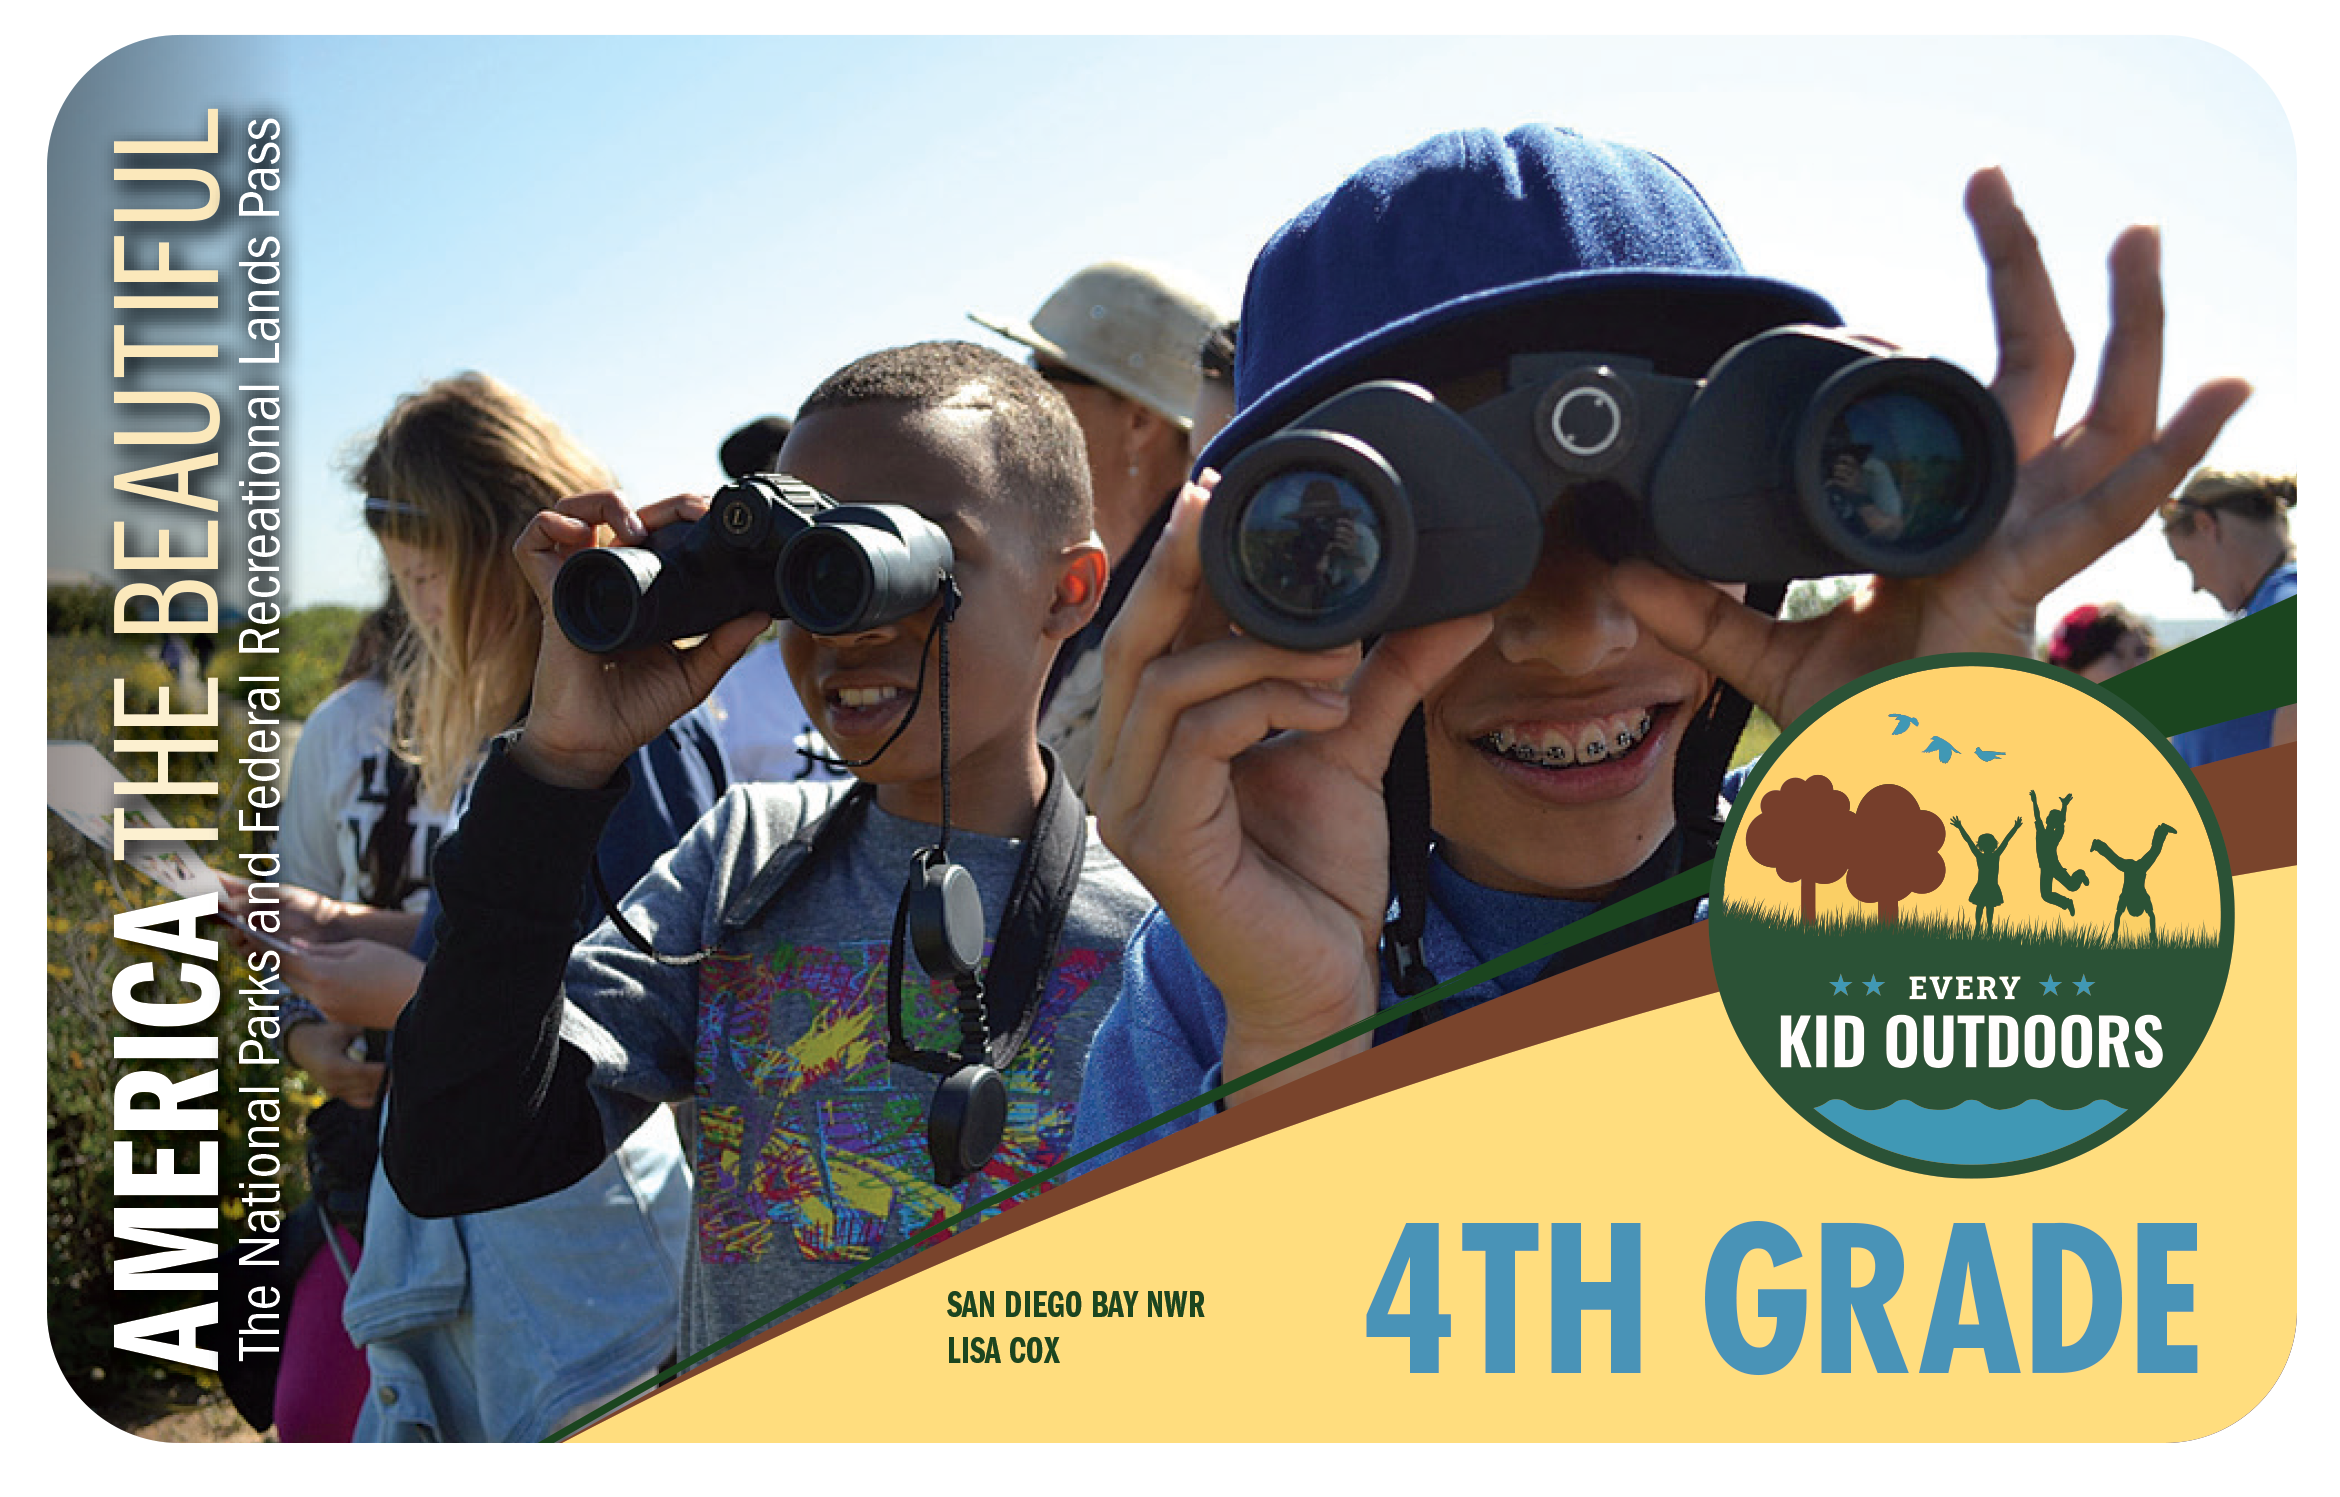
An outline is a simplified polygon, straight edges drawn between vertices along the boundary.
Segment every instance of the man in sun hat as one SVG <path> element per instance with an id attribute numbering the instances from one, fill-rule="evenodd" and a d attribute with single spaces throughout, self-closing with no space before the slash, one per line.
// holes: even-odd
<path id="1" fill-rule="evenodd" d="M 1084 435 L 1098 532 L 1112 567 L 1105 598 L 1093 622 L 1060 650 L 1043 701 L 1040 737 L 1054 749 L 1076 788 L 1085 782 L 1094 739 L 1094 720 L 1102 679 L 1101 642 L 1167 518 L 1171 503 L 1190 468 L 1186 443 L 1201 385 L 1200 348 L 1224 316 L 1186 276 L 1160 266 L 1118 260 L 1089 265 L 1052 292 L 1028 322 L 969 314 L 973 321 L 1030 349 L 1033 366 L 1065 396 Z"/>
<path id="2" fill-rule="evenodd" d="M 1988 266 L 2002 359 L 1993 386 L 2021 460 L 2006 518 L 1977 552 L 1939 576 L 1881 579 L 1866 598 L 1804 623 L 1775 621 L 1779 589 L 1728 589 L 1595 551 L 1567 501 L 1555 506 L 1531 581 L 1491 612 L 1389 634 L 1368 650 L 1288 651 L 1230 632 L 1203 586 L 1198 534 L 1213 472 L 1329 396 L 1368 380 L 1405 379 L 1457 412 L 1504 394 L 1514 354 L 1577 350 L 1650 360 L 1660 374 L 1698 378 L 1739 341 L 1780 325 L 1839 321 L 1818 294 L 1746 273 L 1712 212 L 1685 178 L 1657 156 L 1545 126 L 1449 133 L 1369 164 L 1277 231 L 1254 262 L 1242 311 L 1234 420 L 1211 445 L 1114 629 L 1088 797 L 1104 836 L 1159 902 L 1126 953 L 1124 990 L 1092 1047 L 1075 1148 L 1090 1146 L 1363 1019 L 1399 997 L 1378 956 L 1396 868 L 1383 777 L 1418 706 L 1432 843 L 1416 889 L 1417 921 L 1389 961 L 1420 992 L 1712 856 L 1715 797 L 1749 697 L 1784 724 L 1839 685 L 1889 662 L 1955 649 L 2028 654 L 2037 600 L 2138 526 L 2249 393 L 2240 381 L 2214 381 L 2155 431 L 2160 338 L 2157 235 L 2131 228 L 2112 250 L 2114 318 L 2094 407 L 2074 429 L 2054 430 L 2072 354 L 2036 244 L 1996 169 L 1971 179 L 1966 205 Z M 1563 954 L 1577 959 L 1691 919 L 1685 905 Z M 1442 1002 L 1448 1013 L 1532 982 L 1552 969 L 1528 965 Z M 1232 1104 L 1364 1048 L 1359 1038 L 1232 1096 Z"/>

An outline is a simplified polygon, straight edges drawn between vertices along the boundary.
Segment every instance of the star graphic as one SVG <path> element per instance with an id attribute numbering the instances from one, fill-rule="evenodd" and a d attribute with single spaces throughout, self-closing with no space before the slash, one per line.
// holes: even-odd
<path id="1" fill-rule="evenodd" d="M 2051 977 L 2043 978 L 2041 985 L 2044 993 L 2055 996 L 2060 990 L 2060 981 Z"/>
<path id="2" fill-rule="evenodd" d="M 1881 990 L 1881 981 L 1873 976 L 1864 983 L 1868 994 L 1879 994 Z"/>
<path id="3" fill-rule="evenodd" d="M 2092 982 L 2084 976 L 2074 982 L 2075 993 L 2085 995 L 2092 991 Z"/>
<path id="4" fill-rule="evenodd" d="M 1844 994 L 1848 992 L 1848 980 L 1841 976 L 1832 982 L 1833 993 Z"/>

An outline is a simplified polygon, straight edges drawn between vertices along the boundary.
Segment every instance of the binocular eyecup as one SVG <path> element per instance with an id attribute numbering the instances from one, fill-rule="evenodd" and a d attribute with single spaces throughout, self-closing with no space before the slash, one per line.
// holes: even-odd
<path id="1" fill-rule="evenodd" d="M 1545 543 L 1547 520 L 1564 506 L 1573 536 L 1612 560 L 1635 554 L 1707 580 L 1769 584 L 1859 571 L 1909 577 L 1941 573 L 1973 553 L 1997 527 L 2011 497 L 2015 467 L 2012 435 L 1993 396 L 1954 364 L 1895 353 L 1837 330 L 1793 326 L 1764 332 L 1728 351 L 1701 380 L 1658 374 L 1647 360 L 1588 353 L 1527 354 L 1510 360 L 1506 394 L 1459 412 L 1412 383 L 1379 380 L 1342 391 L 1231 460 L 1206 510 L 1201 541 L 1205 582 L 1243 631 L 1285 648 L 1318 649 L 1499 606 L 1527 585 Z"/>
<path id="2" fill-rule="evenodd" d="M 912 616 L 933 602 L 955 564 L 949 540 L 940 529 L 913 510 L 893 505 L 844 505 L 785 474 L 760 474 L 743 479 L 717 492 L 705 517 L 652 531 L 647 546 L 594 548 L 569 558 L 555 578 L 552 603 L 556 622 L 573 645 L 592 654 L 614 654 L 698 636 L 748 612 L 764 611 L 816 634 L 833 635 L 874 628 Z"/>

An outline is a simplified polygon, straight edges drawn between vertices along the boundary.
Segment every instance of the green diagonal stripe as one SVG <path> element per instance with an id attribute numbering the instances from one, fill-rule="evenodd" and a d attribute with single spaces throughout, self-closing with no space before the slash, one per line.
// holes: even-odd
<path id="1" fill-rule="evenodd" d="M 2105 689 L 2140 710 L 2165 737 L 2297 701 L 2297 598 L 2282 601 L 2118 675 L 2104 685 Z"/>

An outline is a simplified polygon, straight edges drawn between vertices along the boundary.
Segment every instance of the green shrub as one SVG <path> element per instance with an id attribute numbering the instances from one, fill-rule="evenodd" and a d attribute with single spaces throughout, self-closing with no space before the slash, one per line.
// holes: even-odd
<path id="1" fill-rule="evenodd" d="M 110 629 L 110 591 L 100 584 L 90 583 L 76 584 L 50 584 L 47 594 L 47 632 L 52 635 L 102 633 Z"/>

